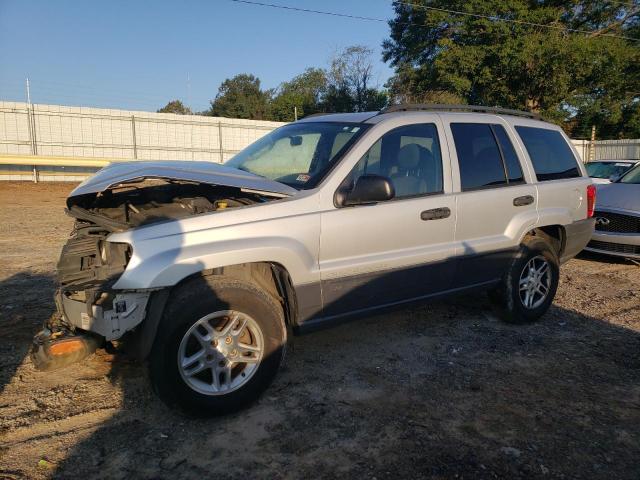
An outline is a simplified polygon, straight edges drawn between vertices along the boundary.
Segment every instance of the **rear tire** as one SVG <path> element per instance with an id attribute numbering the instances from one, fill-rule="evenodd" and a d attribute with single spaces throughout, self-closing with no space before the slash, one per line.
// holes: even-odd
<path id="1" fill-rule="evenodd" d="M 500 285 L 489 292 L 489 298 L 496 307 L 501 318 L 506 322 L 519 324 L 536 322 L 548 310 L 555 296 L 559 281 L 559 260 L 556 252 L 547 241 L 539 237 L 527 236 L 522 242 L 518 253 L 511 262 L 505 275 Z"/>
<path id="2" fill-rule="evenodd" d="M 287 335 L 282 308 L 272 296 L 252 284 L 220 276 L 212 276 L 191 280 L 173 293 L 163 315 L 150 357 L 150 374 L 152 385 L 162 400 L 170 406 L 177 405 L 189 413 L 198 416 L 216 416 L 236 411 L 257 399 L 273 380 L 285 356 Z"/>

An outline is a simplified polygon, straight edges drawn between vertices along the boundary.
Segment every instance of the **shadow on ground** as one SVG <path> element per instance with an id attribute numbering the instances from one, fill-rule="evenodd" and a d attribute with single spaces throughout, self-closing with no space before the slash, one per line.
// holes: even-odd
<path id="1" fill-rule="evenodd" d="M 65 433 L 72 441 L 60 440 L 69 448 L 50 474 L 59 478 L 183 478 L 222 477 L 297 478 L 374 477 L 483 478 L 637 478 L 640 463 L 640 334 L 555 305 L 538 325 L 510 326 L 495 320 L 483 295 L 472 295 L 373 317 L 295 339 L 287 364 L 274 384 L 251 408 L 225 418 L 191 419 L 162 405 L 151 393 L 145 368 L 119 355 L 98 354 L 81 368 L 68 401 L 58 413 L 45 404 L 43 417 L 73 415 L 82 404 L 82 414 L 99 412 L 109 394 L 120 398 L 109 416 L 93 428 Z M 42 316 L 51 312 L 51 279 L 20 274 L 10 279 L 1 288 L 29 285 L 16 307 Z M 28 349 L 33 327 L 28 323 L 3 344 L 3 385 L 12 378 Z M 18 317 L 2 317 L 1 332 L 14 331 Z M 2 453 L 21 447 L 7 436 Z M 45 373 L 31 372 L 30 382 L 43 381 Z M 28 476 L 28 471 L 14 470 L 6 474 Z M 109 383 L 96 383 L 103 373 Z M 100 394 L 91 394 L 94 383 Z"/>
<path id="2" fill-rule="evenodd" d="M 614 265 L 637 265 L 640 263 L 634 260 L 623 257 L 610 255 L 601 254 L 584 250 L 578 254 L 577 258 L 596 261 L 603 264 Z"/>
<path id="3" fill-rule="evenodd" d="M 15 375 L 18 368 L 29 351 L 34 333 L 41 328 L 44 319 L 49 318 L 55 311 L 55 306 L 52 300 L 55 289 L 53 277 L 49 275 L 41 275 L 24 272 L 10 277 L 0 283 L 0 346 L 0 394 Z"/>

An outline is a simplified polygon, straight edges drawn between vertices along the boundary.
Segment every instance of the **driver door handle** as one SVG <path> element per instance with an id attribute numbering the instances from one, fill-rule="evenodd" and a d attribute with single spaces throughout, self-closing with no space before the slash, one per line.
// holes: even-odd
<path id="1" fill-rule="evenodd" d="M 440 207 L 442 208 L 437 208 L 426 210 L 421 212 L 420 218 L 424 221 L 441 219 L 448 218 L 451 214 L 451 210 L 447 207 Z"/>

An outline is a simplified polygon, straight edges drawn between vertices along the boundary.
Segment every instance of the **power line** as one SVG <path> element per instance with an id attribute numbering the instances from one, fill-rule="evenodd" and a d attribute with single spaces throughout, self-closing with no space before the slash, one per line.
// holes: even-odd
<path id="1" fill-rule="evenodd" d="M 115 105 L 127 104 L 154 110 L 168 101 L 166 96 L 146 94 L 140 94 L 130 91 L 98 89 L 82 85 L 48 81 L 31 82 L 34 99 L 39 103 L 58 103 L 61 99 L 81 105 L 87 105 L 97 102 Z M 24 95 L 24 88 L 22 82 L 12 81 L 0 81 L 0 95 L 21 99 Z"/>
<path id="2" fill-rule="evenodd" d="M 354 15 L 334 12 L 324 11 L 291 6 L 261 2 L 250 0 L 229 0 L 233 2 L 259 6 L 275 8 L 300 12 L 318 14 L 362 20 L 380 22 L 387 23 L 387 20 L 373 17 Z"/>
<path id="3" fill-rule="evenodd" d="M 457 15 L 488 19 L 488 20 L 527 25 L 558 30 L 569 33 L 594 34 L 594 31 L 574 29 L 553 25 L 540 24 L 536 23 L 513 19 L 508 19 L 487 15 L 426 6 L 420 5 L 416 5 L 406 2 L 397 2 L 408 6 L 422 8 L 427 10 L 438 11 Z M 228 0 L 236 3 L 280 9 L 299 12 L 316 14 L 360 20 L 377 22 L 388 23 L 387 19 L 327 11 L 311 9 L 286 5 L 270 3 L 252 0 Z M 603 33 L 601 36 L 624 39 L 626 40 L 640 42 L 640 38 L 635 38 L 615 34 Z M 407 25 L 411 25 L 423 28 L 427 28 L 427 26 L 410 22 L 400 22 Z"/>

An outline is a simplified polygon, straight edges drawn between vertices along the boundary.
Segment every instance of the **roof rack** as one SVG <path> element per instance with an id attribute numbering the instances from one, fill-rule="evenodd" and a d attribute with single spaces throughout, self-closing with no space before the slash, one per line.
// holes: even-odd
<path id="1" fill-rule="evenodd" d="M 422 104 L 402 104 L 398 105 L 392 105 L 380 111 L 379 114 L 406 111 L 432 111 L 473 112 L 497 114 L 509 115 L 541 120 L 541 116 L 535 113 L 497 107 L 492 107 L 472 105 Z"/>
<path id="2" fill-rule="evenodd" d="M 340 112 L 333 112 L 329 113 L 325 112 L 319 112 L 301 117 L 304 118 L 309 118 L 322 116 L 335 115 L 339 113 Z"/>

